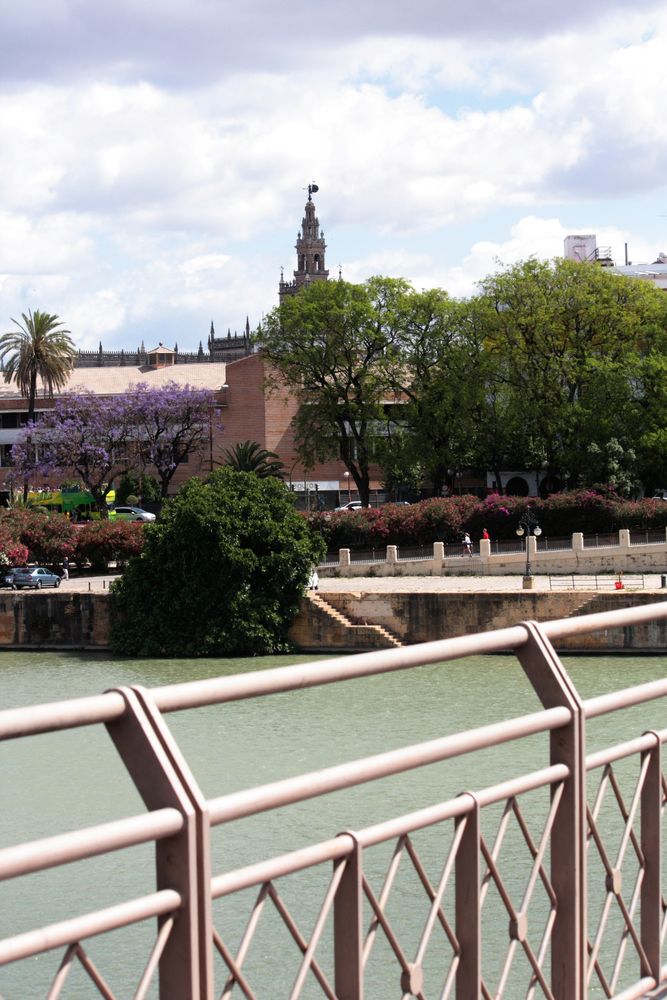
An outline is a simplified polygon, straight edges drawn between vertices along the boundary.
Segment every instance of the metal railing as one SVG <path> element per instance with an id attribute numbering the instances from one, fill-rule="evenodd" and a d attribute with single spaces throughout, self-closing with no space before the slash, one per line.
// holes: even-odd
<path id="1" fill-rule="evenodd" d="M 540 624 L 529 622 L 497 631 L 324 661 L 155 688 L 124 688 L 85 698 L 0 712 L 0 741 L 103 723 L 146 806 L 147 813 L 0 850 L 0 881 L 147 843 L 155 843 L 156 890 L 95 912 L 83 913 L 0 941 L 0 964 L 26 959 L 57 948 L 63 952 L 48 998 L 60 996 L 75 962 L 79 962 L 100 997 L 115 997 L 84 945 L 90 937 L 155 919 L 156 932 L 135 997 L 142 1000 L 158 979 L 161 1000 L 303 997 L 305 988 L 331 1000 L 363 1000 L 368 963 L 379 950 L 394 984 L 390 995 L 421 998 L 540 997 L 577 1000 L 596 994 L 630 1000 L 667 981 L 660 959 L 666 924 L 663 888 L 661 819 L 667 798 L 661 755 L 667 730 L 640 733 L 628 741 L 586 753 L 586 724 L 591 719 L 667 697 L 667 678 L 583 701 L 554 651 L 552 640 L 613 628 L 665 628 L 667 602 Z M 533 714 L 430 740 L 206 800 L 166 723 L 165 714 L 335 683 L 500 651 L 513 651 L 543 707 Z M 212 872 L 210 829 L 239 819 L 505 744 L 513 747 L 531 735 L 547 740 L 549 765 L 355 831 L 346 831 L 344 815 L 330 838 L 278 856 L 258 857 L 240 869 Z M 298 958 L 296 978 L 283 989 L 279 981 L 284 953 L 265 956 L 274 976 L 270 994 L 257 992 L 246 958 L 267 910 L 276 913 Z M 281 890 L 282 880 L 299 871 L 311 879 L 325 865 L 328 871 L 322 902 L 307 935 L 299 918 Z M 400 863 L 410 866 L 426 905 L 426 916 L 416 936 L 391 912 L 392 890 Z M 249 906 L 240 942 L 214 924 L 212 901 L 238 897 Z M 420 859 L 416 834 L 434 828 L 450 831 L 435 876 Z M 504 942 L 499 972 L 492 982 L 483 962 L 490 920 Z M 526 852 L 521 890 L 513 883 L 514 849 L 504 870 L 511 830 Z M 378 884 L 366 863 L 373 847 L 391 845 L 389 865 Z M 616 771 L 627 760 L 637 760 L 637 776 L 629 796 L 623 796 Z M 623 832 L 613 844 L 605 838 L 610 799 Z M 490 837 L 481 820 L 494 805 L 503 813 L 496 834 Z M 525 799 L 534 792 L 542 795 L 538 832 Z M 597 918 L 586 907 L 593 890 L 600 907 Z M 214 989 L 214 955 L 225 971 Z M 489 916 L 492 894 L 504 919 Z M 512 977 L 518 966 L 525 971 L 518 991 Z M 24 996 L 32 996 L 28 963 Z M 622 888 L 630 866 L 631 888 Z M 612 917 L 621 930 L 614 939 Z M 538 889 L 542 900 L 534 917 Z"/>

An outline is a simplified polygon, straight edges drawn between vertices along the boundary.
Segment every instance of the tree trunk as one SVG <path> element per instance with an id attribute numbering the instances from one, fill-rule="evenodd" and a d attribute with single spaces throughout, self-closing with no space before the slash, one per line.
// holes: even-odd
<path id="1" fill-rule="evenodd" d="M 34 421 L 36 393 L 36 386 L 37 374 L 35 369 L 31 373 L 28 400 L 28 421 Z M 23 486 L 23 501 L 24 505 L 27 505 L 29 486 L 29 482 L 25 478 Z"/>

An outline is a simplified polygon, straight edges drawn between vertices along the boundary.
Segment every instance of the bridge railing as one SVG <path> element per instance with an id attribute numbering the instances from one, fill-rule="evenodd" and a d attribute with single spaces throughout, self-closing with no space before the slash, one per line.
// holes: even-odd
<path id="1" fill-rule="evenodd" d="M 156 931 L 134 998 L 144 998 L 159 983 L 160 1000 L 323 996 L 335 1000 L 372 1000 L 376 997 L 540 997 L 581 1000 L 591 993 L 630 1000 L 667 981 L 660 957 L 665 931 L 661 820 L 667 796 L 661 753 L 667 730 L 648 732 L 590 754 L 586 748 L 586 722 L 600 716 L 667 697 L 667 679 L 582 701 L 554 650 L 550 640 L 610 628 L 665 627 L 667 603 L 542 624 L 526 623 L 502 630 L 379 652 L 151 689 L 126 688 L 93 697 L 0 712 L 0 740 L 104 724 L 146 806 L 144 814 L 0 850 L 0 881 L 147 843 L 155 843 L 156 891 L 0 940 L 0 965 L 55 950 L 63 951 L 47 997 L 61 996 L 74 963 L 79 961 L 100 997 L 116 996 L 84 947 L 88 938 L 148 920 L 156 920 Z M 203 796 L 164 718 L 167 713 L 344 681 L 499 651 L 514 651 L 543 706 L 541 711 L 210 799 Z M 393 775 L 541 734 L 549 741 L 549 765 L 358 830 L 345 830 L 327 840 L 221 872 L 212 872 L 211 828 Z M 270 993 L 258 991 L 248 955 L 268 904 L 275 910 L 299 958 L 296 974 L 288 984 L 281 983 L 282 953 L 265 958 L 274 972 Z M 281 891 L 281 880 L 299 871 L 309 878 L 324 865 L 329 871 L 321 903 L 309 934 Z M 410 865 L 426 905 L 426 916 L 416 934 L 389 910 L 399 865 Z M 240 942 L 215 925 L 213 902 L 242 896 L 254 890 Z M 436 878 L 420 856 L 417 837 L 426 829 L 444 830 Z M 637 777 L 629 798 L 623 795 L 616 769 L 628 760 L 638 760 Z M 393 988 L 373 994 L 367 981 L 376 953 Z M 525 795 L 542 792 L 539 832 L 526 820 Z M 612 850 L 604 835 L 610 800 L 622 831 Z M 389 866 L 379 873 L 371 852 L 381 844 L 392 848 Z M 494 974 L 488 972 L 484 951 L 492 937 L 499 955 Z M 497 830 L 490 836 L 483 819 L 494 806 L 502 811 Z M 515 840 L 525 849 L 524 878 L 516 882 Z M 592 802 L 586 787 L 600 774 Z M 27 962 L 24 994 L 32 996 Z"/>

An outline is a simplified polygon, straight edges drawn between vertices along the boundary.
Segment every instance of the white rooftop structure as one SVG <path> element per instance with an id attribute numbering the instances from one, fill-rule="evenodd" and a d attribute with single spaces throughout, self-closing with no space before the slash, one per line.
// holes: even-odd
<path id="1" fill-rule="evenodd" d="M 620 265 L 613 268 L 614 272 L 630 277 L 639 278 L 653 282 L 655 286 L 663 290 L 667 291 L 667 255 L 661 251 L 653 263 L 631 263 L 621 266 Z"/>
<path id="2" fill-rule="evenodd" d="M 597 247 L 596 234 L 568 235 L 564 242 L 564 257 L 571 260 L 595 263 L 608 267 L 614 272 L 624 276 L 637 278 L 653 282 L 656 287 L 667 291 L 667 254 L 660 252 L 656 260 L 650 263 L 626 263 L 622 265 L 616 265 L 612 259 L 610 247 Z M 627 243 L 625 257 L 627 261 Z"/>

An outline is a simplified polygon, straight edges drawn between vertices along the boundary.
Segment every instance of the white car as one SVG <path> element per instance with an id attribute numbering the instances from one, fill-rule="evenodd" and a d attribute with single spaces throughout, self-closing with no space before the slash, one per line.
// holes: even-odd
<path id="1" fill-rule="evenodd" d="M 152 522 L 156 520 L 156 515 L 137 507 L 129 506 L 117 506 L 110 512 L 112 519 L 123 520 L 138 522 Z"/>
<path id="2" fill-rule="evenodd" d="M 362 502 L 358 500 L 354 500 L 342 505 L 335 508 L 336 511 L 355 510 L 364 508 Z"/>

